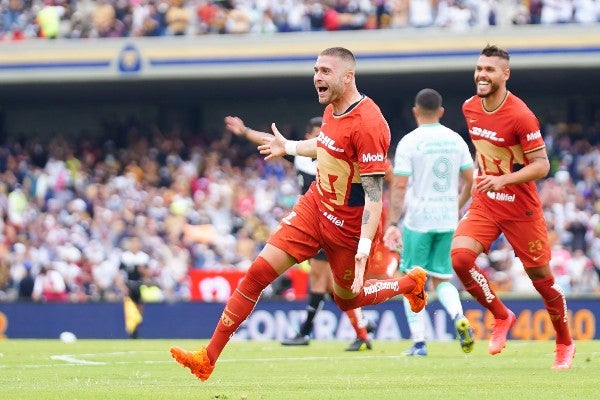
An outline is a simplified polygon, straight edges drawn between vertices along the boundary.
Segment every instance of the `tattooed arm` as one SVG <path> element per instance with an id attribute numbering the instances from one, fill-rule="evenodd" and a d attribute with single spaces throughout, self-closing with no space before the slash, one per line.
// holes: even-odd
<path id="1" fill-rule="evenodd" d="M 362 185 L 365 192 L 365 204 L 362 219 L 361 233 L 360 237 L 364 238 L 373 239 L 379 225 L 382 212 L 383 204 L 382 200 L 383 194 L 383 176 L 377 176 L 371 175 L 369 176 L 361 176 Z"/>
<path id="2" fill-rule="evenodd" d="M 366 239 L 370 242 L 374 237 L 379 225 L 383 206 L 382 198 L 383 194 L 383 175 L 379 176 L 368 175 L 370 176 L 361 176 L 362 185 L 365 193 L 365 204 L 363 212 L 360 239 Z M 353 293 L 358 294 L 363 285 L 367 259 L 369 254 L 365 254 L 358 249 L 355 258 L 355 277 L 352 286 Z"/>

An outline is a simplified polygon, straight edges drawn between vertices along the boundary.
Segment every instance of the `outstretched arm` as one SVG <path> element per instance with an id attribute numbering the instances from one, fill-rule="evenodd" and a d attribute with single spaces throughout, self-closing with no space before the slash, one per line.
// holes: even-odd
<path id="1" fill-rule="evenodd" d="M 273 137 L 273 135 L 269 133 L 255 130 L 250 128 L 246 126 L 244 122 L 241 118 L 233 116 L 227 116 L 224 121 L 226 129 L 230 131 L 238 137 L 242 137 L 258 145 L 265 143 L 265 141 Z"/>
<path id="2" fill-rule="evenodd" d="M 257 147 L 261 154 L 265 155 L 265 160 L 277 157 L 281 157 L 287 155 L 299 155 L 314 158 L 316 158 L 317 142 L 316 138 L 298 141 L 289 140 L 282 136 L 273 122 L 272 125 L 273 135 L 269 138 L 264 138 L 264 144 Z"/>

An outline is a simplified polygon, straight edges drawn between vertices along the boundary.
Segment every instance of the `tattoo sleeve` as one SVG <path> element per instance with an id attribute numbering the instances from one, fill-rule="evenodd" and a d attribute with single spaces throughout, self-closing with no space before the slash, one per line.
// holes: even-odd
<path id="1" fill-rule="evenodd" d="M 371 215 L 370 211 L 369 211 L 365 209 L 362 216 L 362 225 L 364 225 L 368 223 L 370 219 Z"/>
<path id="2" fill-rule="evenodd" d="M 366 197 L 371 201 L 376 202 L 381 201 L 382 197 L 383 187 L 383 176 L 361 176 L 362 185 L 365 192 Z"/>
<path id="3" fill-rule="evenodd" d="M 365 193 L 366 199 L 372 202 L 379 202 L 382 200 L 383 186 L 383 176 L 361 176 L 362 185 Z M 364 225 L 368 223 L 371 217 L 371 212 L 366 208 L 363 213 L 362 224 Z"/>

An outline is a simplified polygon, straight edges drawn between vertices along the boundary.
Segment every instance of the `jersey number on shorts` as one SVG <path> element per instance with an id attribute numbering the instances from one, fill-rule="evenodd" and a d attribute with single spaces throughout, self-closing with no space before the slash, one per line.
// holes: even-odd
<path id="1" fill-rule="evenodd" d="M 535 253 L 542 250 L 542 245 L 540 240 L 536 240 L 528 242 L 529 252 L 531 253 Z"/>

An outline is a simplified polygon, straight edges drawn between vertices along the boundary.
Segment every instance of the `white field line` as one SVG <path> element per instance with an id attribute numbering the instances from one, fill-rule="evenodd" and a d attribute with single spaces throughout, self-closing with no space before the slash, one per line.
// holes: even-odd
<path id="1" fill-rule="evenodd" d="M 123 352 L 91 353 L 75 355 L 64 354 L 62 355 L 52 355 L 50 359 L 64 362 L 60 364 L 55 363 L 49 364 L 25 364 L 17 366 L 19 368 L 36 368 L 64 366 L 89 366 L 112 365 L 145 364 L 162 364 L 173 363 L 173 360 L 120 361 L 112 361 L 108 362 L 96 361 L 92 361 L 85 359 L 105 356 L 110 355 L 121 355 L 145 353 L 160 353 L 157 351 L 144 351 L 138 352 L 135 351 Z M 282 362 L 321 361 L 346 360 L 350 357 L 344 356 L 311 356 L 309 357 L 275 357 L 253 358 L 238 358 L 234 359 L 224 358 L 219 360 L 219 363 L 234 363 L 247 362 L 253 363 L 260 362 Z M 352 355 L 351 359 L 406 359 L 407 355 L 390 355 L 386 356 L 380 355 L 368 355 L 362 356 Z M 581 354 L 577 353 L 577 358 L 581 359 L 584 355 L 593 356 L 599 356 L 600 352 L 589 352 Z M 0 369 L 8 368 L 10 366 L 0 364 Z M 13 364 L 10 368 L 16 368 Z M 160 351 L 161 354 L 165 352 Z"/>
<path id="2" fill-rule="evenodd" d="M 81 365 L 106 365 L 106 363 L 104 362 L 100 362 L 84 360 L 70 355 L 54 355 L 50 357 L 52 360 L 63 361 L 67 363 L 69 363 Z"/>
<path id="3" fill-rule="evenodd" d="M 90 366 L 113 365 L 144 364 L 169 364 L 175 362 L 172 360 L 157 360 L 135 361 L 111 361 L 107 362 L 99 361 L 92 361 L 85 358 L 92 358 L 110 355 L 129 354 L 136 354 L 138 352 L 132 351 L 130 352 L 93 353 L 74 355 L 70 354 L 56 355 L 49 356 L 51 359 L 63 363 L 41 364 L 23 364 L 18 366 L 12 365 L 11 368 L 36 368 L 66 366 Z M 341 360 L 348 357 L 341 357 L 312 356 L 310 357 L 277 357 L 229 359 L 225 358 L 219 360 L 219 363 L 228 363 L 233 362 L 237 363 L 244 362 L 248 362 L 252 363 L 259 362 L 294 362 L 305 361 L 328 360 Z M 407 357 L 402 355 L 395 355 L 391 356 L 355 356 L 351 359 L 398 359 Z M 0 364 L 0 369 L 8 368 L 9 366 Z M 140 352 L 141 353 L 149 353 L 147 352 Z"/>

